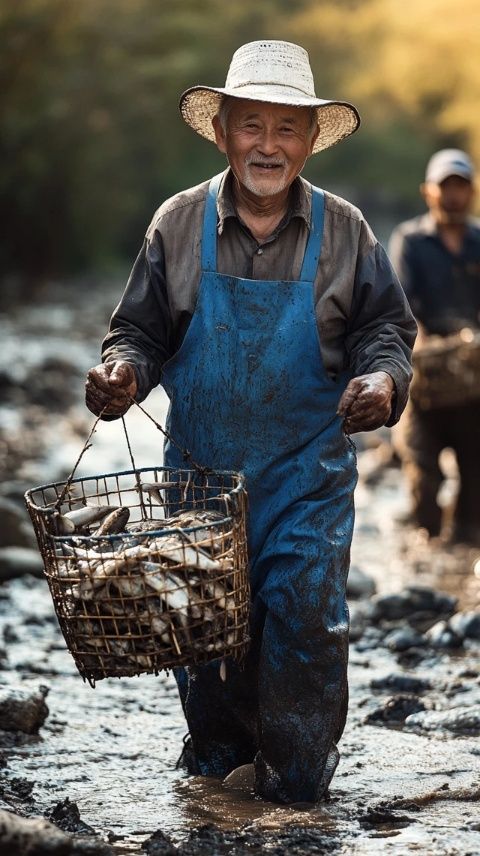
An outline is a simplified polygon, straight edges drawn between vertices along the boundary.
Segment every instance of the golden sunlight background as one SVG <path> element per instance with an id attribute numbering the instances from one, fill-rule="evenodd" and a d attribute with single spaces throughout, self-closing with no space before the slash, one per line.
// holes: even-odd
<path id="1" fill-rule="evenodd" d="M 480 7 L 477 0 L 361 0 L 313 1 L 267 0 L 226 3 L 218 0 L 6 0 L 0 10 L 1 211 L 5 225 L 0 251 L 1 274 L 18 277 L 30 286 L 44 278 L 91 269 L 103 271 L 135 255 L 153 212 L 168 195 L 202 180 L 223 167 L 223 159 L 211 144 L 195 136 L 181 121 L 177 107 L 179 93 L 196 82 L 222 86 L 233 50 L 246 41 L 268 37 L 297 41 L 310 52 L 318 96 L 355 101 L 364 120 L 359 134 L 310 161 L 306 174 L 312 180 L 359 203 L 383 240 L 394 222 L 422 210 L 417 190 L 429 155 L 437 148 L 451 145 L 465 147 L 480 162 Z"/>

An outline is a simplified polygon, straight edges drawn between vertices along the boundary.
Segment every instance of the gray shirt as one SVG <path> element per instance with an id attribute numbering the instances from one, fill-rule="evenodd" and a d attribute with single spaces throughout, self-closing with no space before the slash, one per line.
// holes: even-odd
<path id="1" fill-rule="evenodd" d="M 323 245 L 314 286 L 314 303 L 323 360 L 327 373 L 334 378 L 346 368 L 356 376 L 380 370 L 388 372 L 395 382 L 396 392 L 394 411 L 388 425 L 396 422 L 405 406 L 411 377 L 410 357 L 416 332 L 416 325 L 401 287 L 386 254 L 358 209 L 339 197 L 325 191 L 325 217 Z M 135 366 L 139 387 L 138 400 L 143 400 L 151 389 L 161 382 L 161 366 L 179 349 L 194 311 L 201 273 L 200 252 L 203 218 L 208 181 L 169 198 L 155 213 L 119 304 L 115 310 L 102 349 L 102 360 L 124 359 Z M 218 218 L 217 263 L 219 272 L 231 276 L 262 280 L 298 280 L 310 227 L 311 207 L 311 186 L 299 176 L 292 185 L 287 214 L 272 235 L 260 245 L 237 215 L 233 199 L 232 174 L 228 168 L 223 175 L 217 202 Z"/>

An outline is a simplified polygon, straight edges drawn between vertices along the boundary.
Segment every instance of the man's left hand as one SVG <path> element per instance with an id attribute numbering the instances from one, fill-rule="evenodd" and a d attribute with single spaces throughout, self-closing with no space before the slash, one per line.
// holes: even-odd
<path id="1" fill-rule="evenodd" d="M 379 371 L 357 377 L 349 382 L 340 400 L 337 413 L 344 417 L 343 426 L 346 434 L 351 434 L 361 431 L 373 430 L 385 424 L 390 417 L 392 406 L 392 397 L 395 391 L 395 385 L 393 379 L 387 372 Z"/>

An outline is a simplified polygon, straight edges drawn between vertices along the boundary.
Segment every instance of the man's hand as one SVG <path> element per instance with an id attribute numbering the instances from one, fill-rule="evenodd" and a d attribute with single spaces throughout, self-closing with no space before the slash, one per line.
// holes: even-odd
<path id="1" fill-rule="evenodd" d="M 129 362 L 116 361 L 99 365 L 89 370 L 85 386 L 86 390 L 86 404 L 89 410 L 98 416 L 105 407 L 104 416 L 123 416 L 129 408 L 131 403 L 128 397 L 134 397 L 137 391 L 137 383 L 134 368 Z"/>
<path id="2" fill-rule="evenodd" d="M 346 434 L 351 434 L 361 431 L 367 431 L 375 429 L 385 424 L 388 420 L 391 413 L 392 403 L 392 397 L 395 391 L 395 385 L 393 379 L 387 372 L 379 371 L 357 377 L 349 382 L 340 400 L 337 413 L 344 417 L 343 426 Z"/>

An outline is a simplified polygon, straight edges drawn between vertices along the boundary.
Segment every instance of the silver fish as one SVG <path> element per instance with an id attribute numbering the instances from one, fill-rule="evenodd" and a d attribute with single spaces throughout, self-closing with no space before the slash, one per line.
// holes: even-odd
<path id="1" fill-rule="evenodd" d="M 64 514 L 57 513 L 53 514 L 50 520 L 50 527 L 53 534 L 62 535 L 71 535 L 96 522 L 101 520 L 114 510 L 112 506 L 96 506 L 85 505 L 76 509 L 72 509 Z"/>
<path id="2" fill-rule="evenodd" d="M 153 663 L 152 656 L 147 655 L 136 654 L 128 657 L 128 663 L 134 666 L 137 666 L 143 669 L 152 669 L 154 665 Z"/>
<path id="3" fill-rule="evenodd" d="M 159 538 L 152 540 L 149 545 L 149 551 L 157 553 L 169 561 L 185 566 L 186 565 L 204 570 L 213 570 L 217 571 L 221 570 L 221 566 L 218 561 L 213 560 L 199 547 L 195 548 L 174 536 L 161 539 Z"/>
<path id="4" fill-rule="evenodd" d="M 234 609 L 235 603 L 231 592 L 227 592 L 224 586 L 220 582 L 216 582 L 204 580 L 204 588 L 206 597 L 215 601 L 210 605 L 217 607 L 219 610 Z"/>
<path id="5" fill-rule="evenodd" d="M 137 575 L 113 576 L 106 582 L 105 591 L 108 597 L 111 597 L 111 593 L 112 587 L 117 590 L 120 595 L 129 598 L 139 599 L 148 596 L 143 576 L 140 574 Z"/>
<path id="6" fill-rule="evenodd" d="M 115 639 L 108 638 L 105 640 L 108 648 L 113 654 L 122 656 L 133 652 L 133 644 L 132 640 L 124 637 Z"/>
<path id="7" fill-rule="evenodd" d="M 161 530 L 166 528 L 166 521 L 163 517 L 162 519 L 150 519 L 129 523 L 126 527 L 127 530 L 133 534 Z"/>
<path id="8" fill-rule="evenodd" d="M 100 525 L 95 531 L 95 537 L 106 535 L 113 535 L 123 531 L 130 515 L 130 509 L 127 507 L 122 507 L 114 510 L 104 518 L 103 522 Z"/>
<path id="9" fill-rule="evenodd" d="M 235 643 L 235 633 L 231 630 L 227 635 L 225 642 L 222 638 L 206 645 L 204 650 L 208 652 L 212 652 L 214 651 L 221 652 L 225 650 L 225 645 L 230 646 Z"/>
<path id="10" fill-rule="evenodd" d="M 167 519 L 167 525 L 172 518 L 183 528 L 194 528 L 193 532 L 183 532 L 184 536 L 192 543 L 201 543 L 214 554 L 221 552 L 224 547 L 224 537 L 221 532 L 216 531 L 212 527 L 220 520 L 224 519 L 224 515 L 212 510 L 195 510 L 191 511 L 180 511 L 176 512 Z"/>
<path id="11" fill-rule="evenodd" d="M 48 523 L 51 534 L 58 535 L 71 535 L 75 533 L 75 523 L 69 519 L 66 515 L 61 515 L 58 511 L 49 517 Z"/>
<path id="12" fill-rule="evenodd" d="M 79 546 L 67 544 L 62 544 L 62 548 L 65 554 L 70 556 L 88 561 L 91 561 L 111 559 L 115 558 L 116 553 L 111 551 L 99 551 L 92 548 L 83 548 Z"/>
<path id="13" fill-rule="evenodd" d="M 179 510 L 171 514 L 168 519 L 174 518 L 181 521 L 181 525 L 185 527 L 196 526 L 204 524 L 213 524 L 225 518 L 226 515 L 211 509 L 197 509 L 193 510 Z"/>
<path id="14" fill-rule="evenodd" d="M 140 486 L 142 493 L 146 493 L 150 498 L 155 500 L 158 504 L 163 505 L 164 503 L 163 499 L 160 493 L 161 487 L 162 489 L 162 484 L 158 482 L 152 483 L 142 483 Z M 136 489 L 138 492 L 138 485 Z"/>
<path id="15" fill-rule="evenodd" d="M 147 584 L 162 597 L 169 609 L 174 609 L 183 625 L 188 621 L 188 610 L 190 602 L 187 590 L 179 579 L 172 575 L 164 572 L 160 566 L 145 562 L 141 567 L 146 573 L 144 578 Z"/>

